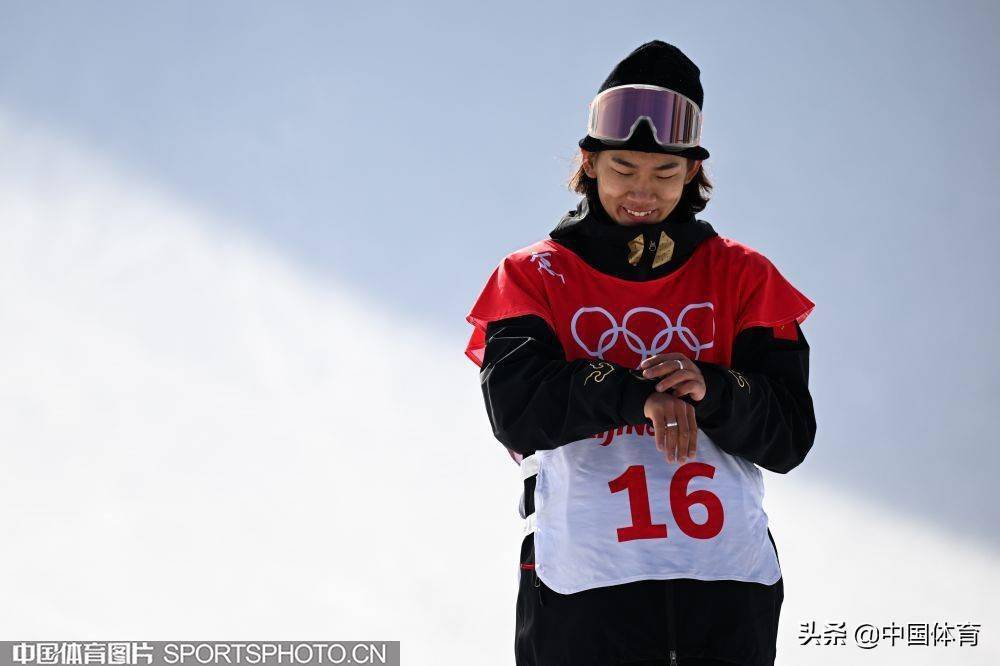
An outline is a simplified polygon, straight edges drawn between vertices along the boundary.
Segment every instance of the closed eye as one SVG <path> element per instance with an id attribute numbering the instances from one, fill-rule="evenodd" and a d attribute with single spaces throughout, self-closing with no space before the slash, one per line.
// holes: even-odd
<path id="1" fill-rule="evenodd" d="M 628 177 L 634 175 L 634 174 L 619 172 L 617 170 L 613 169 L 614 172 L 624 177 Z M 658 177 L 658 179 L 662 179 L 664 180 L 672 178 L 677 174 L 674 174 L 669 176 L 663 177 Z"/>

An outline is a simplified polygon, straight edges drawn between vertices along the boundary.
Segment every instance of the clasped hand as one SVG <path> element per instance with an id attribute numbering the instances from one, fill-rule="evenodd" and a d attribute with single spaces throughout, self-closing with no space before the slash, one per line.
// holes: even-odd
<path id="1" fill-rule="evenodd" d="M 665 453 L 667 462 L 684 463 L 686 459 L 695 457 L 697 443 L 697 425 L 693 406 L 681 398 L 685 396 L 696 402 L 704 399 L 707 389 L 703 375 L 700 369 L 692 360 L 680 353 L 672 352 L 652 356 L 644 360 L 639 367 L 644 378 L 664 377 L 656 386 L 656 391 L 647 398 L 644 407 L 644 415 L 652 421 L 657 449 Z"/>

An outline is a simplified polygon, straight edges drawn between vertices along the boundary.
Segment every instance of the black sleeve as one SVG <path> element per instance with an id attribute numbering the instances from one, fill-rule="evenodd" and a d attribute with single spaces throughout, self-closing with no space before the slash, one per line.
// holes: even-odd
<path id="1" fill-rule="evenodd" d="M 524 315 L 489 322 L 486 329 L 486 342 L 480 380 L 490 422 L 496 438 L 509 449 L 527 456 L 537 450 L 551 449 L 619 426 L 647 424 L 643 411 L 645 400 L 655 389 L 656 381 L 643 378 L 628 368 L 611 362 L 587 359 L 567 361 L 564 350 L 555 333 L 543 318 L 533 315 Z"/>
<path id="2" fill-rule="evenodd" d="M 734 343 L 731 370 L 719 365 L 702 361 L 696 361 L 705 378 L 707 389 L 705 399 L 693 403 L 699 427 L 724 451 L 747 459 L 764 468 L 777 473 L 787 473 L 803 461 L 814 442 L 816 423 L 812 399 L 808 388 L 809 346 L 798 324 L 793 322 L 797 340 L 776 338 L 771 327 L 753 327 L 740 332 Z"/>
<path id="3" fill-rule="evenodd" d="M 561 344 L 547 323 L 538 316 L 527 315 L 489 322 L 480 382 L 494 436 L 509 449 L 527 455 L 542 449 L 551 449 L 578 439 L 624 425 L 649 424 L 643 413 L 645 399 L 654 391 L 658 379 L 647 380 L 621 365 L 584 359 L 567 362 Z M 803 461 L 814 440 L 816 424 L 808 382 L 809 346 L 800 328 L 795 324 L 797 340 L 776 339 L 770 327 L 753 327 L 739 333 L 734 343 L 732 369 L 704 361 L 696 361 L 706 380 L 706 397 L 698 403 L 684 398 L 694 406 L 698 425 L 723 451 L 743 457 L 773 472 L 786 473 Z"/>

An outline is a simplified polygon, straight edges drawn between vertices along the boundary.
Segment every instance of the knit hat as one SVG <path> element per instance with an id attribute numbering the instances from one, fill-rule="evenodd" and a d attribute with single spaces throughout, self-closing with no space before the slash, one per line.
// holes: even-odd
<path id="1" fill-rule="evenodd" d="M 686 96 L 702 109 L 703 97 L 699 68 L 676 47 L 659 40 L 653 40 L 638 47 L 617 64 L 599 89 L 598 94 L 612 87 L 630 84 L 644 84 L 664 87 Z M 606 143 L 587 135 L 579 141 L 579 147 L 592 152 L 612 149 L 674 154 L 697 160 L 703 160 L 709 158 L 709 152 L 700 145 L 679 150 L 668 150 L 656 142 L 651 124 L 644 119 L 627 142 L 615 144 Z"/>

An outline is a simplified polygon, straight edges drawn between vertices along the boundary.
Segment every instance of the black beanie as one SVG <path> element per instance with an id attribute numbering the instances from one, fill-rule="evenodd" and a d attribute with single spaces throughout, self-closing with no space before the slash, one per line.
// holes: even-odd
<path id="1" fill-rule="evenodd" d="M 676 47 L 659 40 L 653 40 L 638 47 L 617 64 L 599 89 L 598 94 L 612 87 L 630 84 L 644 84 L 664 87 L 684 95 L 694 101 L 701 111 L 703 107 L 703 90 L 701 85 L 699 68 Z M 638 126 L 628 141 L 616 144 L 606 143 L 587 135 L 579 141 L 579 147 L 592 152 L 611 149 L 631 150 L 679 155 L 697 160 L 703 160 L 709 158 L 709 152 L 701 145 L 678 150 L 668 150 L 656 142 L 651 125 L 644 120 Z"/>

